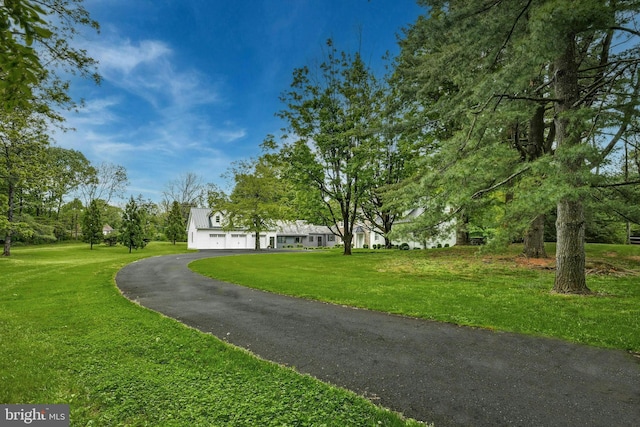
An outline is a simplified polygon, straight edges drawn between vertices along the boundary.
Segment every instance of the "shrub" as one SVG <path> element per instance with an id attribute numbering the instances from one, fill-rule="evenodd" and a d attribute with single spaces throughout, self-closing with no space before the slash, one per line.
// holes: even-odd
<path id="1" fill-rule="evenodd" d="M 402 243 L 399 247 L 400 250 L 409 250 L 410 248 L 410 247 L 408 243 Z"/>
<path id="2" fill-rule="evenodd" d="M 109 246 L 115 246 L 118 242 L 118 234 L 114 232 L 112 232 L 104 237 L 104 242 Z"/>

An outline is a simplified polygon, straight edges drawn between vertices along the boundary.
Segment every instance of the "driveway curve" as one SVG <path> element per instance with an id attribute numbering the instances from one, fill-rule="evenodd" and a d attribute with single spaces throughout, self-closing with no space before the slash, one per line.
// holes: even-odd
<path id="1" fill-rule="evenodd" d="M 193 327 L 248 350 L 262 358 L 293 367 L 298 371 L 366 396 L 379 404 L 419 420 L 433 422 L 435 426 L 637 426 L 640 419 L 640 365 L 638 359 L 625 352 L 572 344 L 558 340 L 471 328 L 356 309 L 267 293 L 206 278 L 187 269 L 190 262 L 201 258 L 236 255 L 240 253 L 264 256 L 269 254 L 234 251 L 202 251 L 194 253 L 148 258 L 126 266 L 116 276 L 117 285 L 126 297 Z"/>

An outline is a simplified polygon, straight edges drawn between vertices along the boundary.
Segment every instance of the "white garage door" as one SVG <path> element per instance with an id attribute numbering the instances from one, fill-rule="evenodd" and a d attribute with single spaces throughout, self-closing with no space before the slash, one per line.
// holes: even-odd
<path id="1" fill-rule="evenodd" d="M 231 234 L 230 237 L 227 248 L 232 249 L 246 249 L 247 247 L 247 235 L 245 234 Z"/>
<path id="2" fill-rule="evenodd" d="M 210 234 L 209 237 L 209 242 L 208 247 L 212 249 L 225 249 L 226 234 Z"/>

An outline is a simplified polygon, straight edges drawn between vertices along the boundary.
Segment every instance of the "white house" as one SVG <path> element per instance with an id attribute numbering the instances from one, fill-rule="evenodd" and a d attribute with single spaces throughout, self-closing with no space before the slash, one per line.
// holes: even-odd
<path id="1" fill-rule="evenodd" d="M 419 248 L 430 248 L 439 246 L 454 246 L 456 243 L 456 234 L 452 227 L 453 223 L 445 223 L 440 226 L 438 236 L 434 236 L 420 241 L 416 241 L 408 237 L 397 237 L 392 240 L 392 245 L 399 245 L 403 243 L 407 243 L 410 249 Z M 354 228 L 354 236 L 353 240 L 355 248 L 373 247 L 373 245 L 385 245 L 385 240 L 383 235 L 371 227 L 367 224 L 360 224 Z M 405 224 L 410 222 L 424 213 L 424 208 L 419 208 L 408 211 L 404 214 L 403 218 L 395 222 L 394 227 L 398 228 Z"/>
<path id="2" fill-rule="evenodd" d="M 191 208 L 189 215 L 187 226 L 187 247 L 190 249 L 255 249 L 255 233 L 239 230 L 227 231 L 223 230 L 224 218 L 223 212 L 202 208 Z M 260 248 L 275 247 L 276 237 L 276 232 L 274 230 L 260 233 Z"/>
<path id="3" fill-rule="evenodd" d="M 223 226 L 225 217 L 223 212 L 202 208 L 191 208 L 188 221 L 188 249 L 255 249 L 255 233 L 242 230 L 224 231 Z M 332 247 L 342 242 L 340 238 L 335 235 L 329 227 L 309 224 L 303 221 L 279 222 L 274 230 L 270 230 L 260 234 L 260 248 L 319 247 Z M 410 248 L 430 248 L 438 245 L 445 246 L 454 246 L 456 241 L 455 232 L 447 226 L 452 224 L 446 224 L 441 227 L 440 236 L 418 242 L 408 238 L 395 238 L 391 244 L 398 245 L 407 242 Z M 358 224 L 354 229 L 353 248 L 372 248 L 375 244 L 384 245 L 384 237 L 365 224 Z M 416 209 L 406 213 L 403 219 L 395 224 L 399 226 L 422 214 L 424 210 Z"/>
<path id="4" fill-rule="evenodd" d="M 291 222 L 279 222 L 277 229 L 277 248 L 296 247 L 334 247 L 339 240 L 329 227 L 309 224 L 304 221 L 295 221 Z"/>

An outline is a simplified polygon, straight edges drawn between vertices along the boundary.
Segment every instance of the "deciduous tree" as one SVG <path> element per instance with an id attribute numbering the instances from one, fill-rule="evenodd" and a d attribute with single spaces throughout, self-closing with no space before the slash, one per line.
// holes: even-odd
<path id="1" fill-rule="evenodd" d="M 82 4 L 82 0 L 7 0 L 0 3 L 0 48 L 3 52 L 0 58 L 0 93 L 3 110 L 26 109 L 46 79 L 50 79 L 49 89 L 57 96 L 67 92 L 68 85 L 55 76 L 58 71 L 79 73 L 99 81 L 99 77 L 95 70 L 95 61 L 87 55 L 86 51 L 72 46 L 72 39 L 79 33 L 79 28 L 87 26 L 99 30 L 99 24 L 92 19 Z"/>
<path id="2" fill-rule="evenodd" d="M 310 221 L 328 226 L 340 236 L 344 243 L 344 255 L 350 255 L 355 224 L 359 218 L 359 211 L 371 184 L 372 172 L 366 165 L 370 159 L 375 132 L 376 115 L 380 112 L 376 107 L 377 84 L 374 77 L 358 53 L 351 55 L 339 53 L 329 40 L 327 58 L 316 71 L 306 67 L 295 69 L 291 89 L 280 96 L 287 108 L 278 114 L 288 122 L 288 130 L 292 142 L 286 144 L 283 151 L 289 166 L 288 177 L 297 188 L 298 210 Z"/>
<path id="3" fill-rule="evenodd" d="M 222 191 L 211 191 L 209 195 L 209 203 L 211 208 L 225 212 L 225 222 L 222 226 L 228 230 L 244 230 L 254 234 L 255 242 L 255 250 L 260 250 L 260 233 L 275 229 L 278 220 L 289 219 L 290 202 L 287 182 L 282 178 L 278 164 L 274 164 L 271 155 L 265 154 L 257 160 L 244 161 L 236 163 L 230 172 L 234 182 L 234 188 L 228 196 Z"/>
<path id="4" fill-rule="evenodd" d="M 83 199 L 84 203 L 88 205 L 93 200 L 98 199 L 102 200 L 108 205 L 114 197 L 121 197 L 128 183 L 127 171 L 124 167 L 116 164 L 105 162 L 100 162 L 97 166 L 93 166 L 84 177 L 84 181 L 79 185 L 78 190 Z"/>
<path id="5" fill-rule="evenodd" d="M 168 211 L 173 201 L 178 201 L 181 207 L 183 217 L 186 223 L 191 207 L 200 207 L 205 206 L 207 199 L 207 187 L 204 182 L 203 178 L 192 172 L 188 172 L 181 175 L 177 178 L 167 183 L 163 192 L 163 204 L 165 211 Z"/>
<path id="6" fill-rule="evenodd" d="M 3 256 L 10 256 L 10 251 L 13 234 L 18 230 L 23 234 L 30 234 L 28 222 L 16 221 L 17 199 L 20 191 L 39 182 L 44 179 L 41 165 L 42 153 L 48 143 L 48 137 L 45 132 L 46 125 L 42 117 L 29 111 L 20 112 L 5 112 L 0 118 L 0 182 L 3 193 L 6 197 L 6 209 L 3 214 L 7 220 L 5 225 L 2 229 L 4 240 Z"/>

